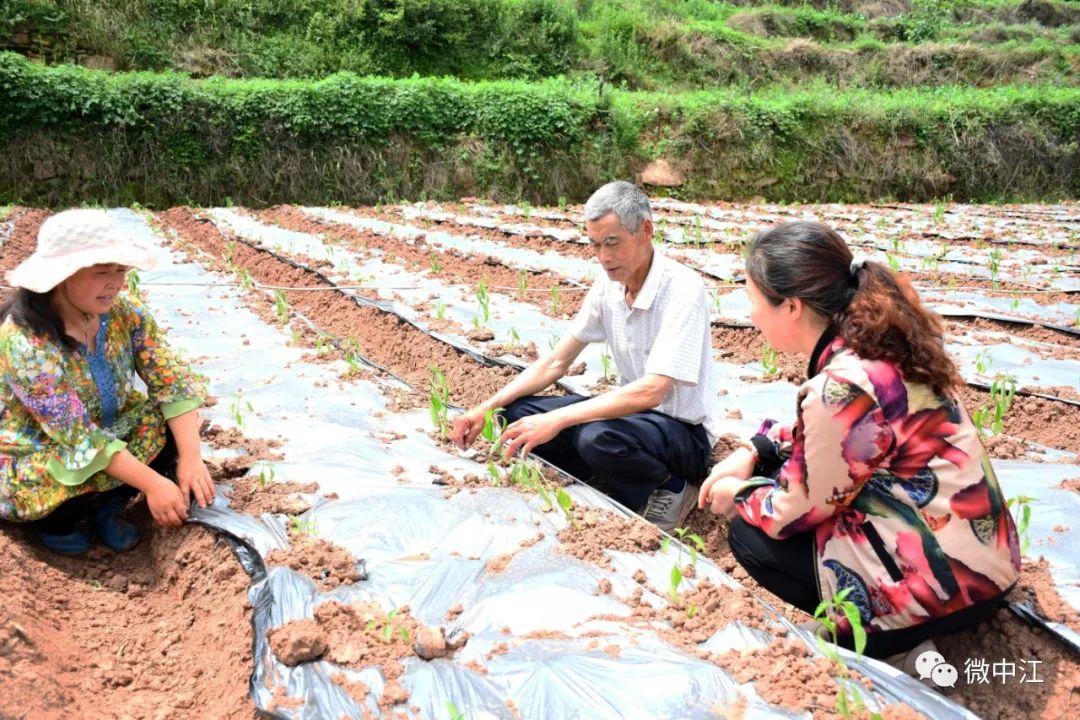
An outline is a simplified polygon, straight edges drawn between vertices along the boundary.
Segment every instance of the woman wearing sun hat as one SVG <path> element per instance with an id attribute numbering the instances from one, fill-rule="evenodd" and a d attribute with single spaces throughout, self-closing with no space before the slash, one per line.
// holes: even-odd
<path id="1" fill-rule="evenodd" d="M 139 298 L 122 294 L 130 268 L 151 269 L 156 261 L 152 253 L 124 234 L 105 210 L 81 209 L 62 212 L 47 219 L 40 228 L 36 252 L 7 275 L 15 291 L 0 311 L 0 512 L 0 519 L 29 523 L 40 540 L 53 551 L 78 555 L 91 547 L 91 529 L 106 545 L 119 552 L 133 547 L 139 538 L 136 528 L 120 516 L 137 490 L 145 493 L 151 514 L 163 526 L 179 526 L 186 518 L 191 494 L 203 506 L 214 498 L 214 487 L 200 454 L 198 409 L 205 399 L 205 383 L 171 352 L 160 329 Z M 138 377 L 146 384 L 147 394 L 138 388 Z M 177 484 L 163 476 L 175 472 Z"/>

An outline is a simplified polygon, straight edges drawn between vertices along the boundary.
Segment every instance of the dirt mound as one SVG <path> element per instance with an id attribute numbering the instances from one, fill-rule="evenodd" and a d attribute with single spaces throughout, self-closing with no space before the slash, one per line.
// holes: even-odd
<path id="1" fill-rule="evenodd" d="M 378 705 L 385 711 L 397 704 L 407 702 L 409 694 L 399 682 L 404 670 L 401 660 L 413 656 L 430 659 L 448 656 L 465 644 L 468 635 L 463 635 L 448 643 L 442 628 L 423 626 L 411 616 L 407 606 L 386 613 L 378 603 L 360 601 L 347 604 L 330 600 L 314 608 L 314 618 L 289 622 L 268 632 L 271 648 L 280 661 L 290 666 L 320 658 L 352 668 L 378 667 L 387 681 Z M 350 689 L 357 700 L 362 700 L 368 688 L 360 684 Z"/>
<path id="2" fill-rule="evenodd" d="M 604 551 L 609 550 L 650 553 L 660 547 L 661 534 L 656 527 L 640 519 L 628 519 L 607 511 L 591 508 L 575 508 L 573 512 L 576 526 L 567 526 L 556 535 L 560 543 L 560 550 L 579 559 L 593 562 L 603 567 L 611 568 L 611 560 Z"/>
<path id="3" fill-rule="evenodd" d="M 248 579 L 226 546 L 205 529 L 191 524 L 171 532 L 152 527 L 143 509 L 140 525 L 147 536 L 131 553 L 117 554 L 100 547 L 80 559 L 51 554 L 27 539 L 20 528 L 0 527 L 0 574 L 6 593 L 0 616 L 0 717 L 67 718 L 166 718 L 203 715 L 210 707 L 218 718 L 250 718 L 252 712 L 247 685 L 252 665 L 250 608 L 246 595 Z"/>
<path id="4" fill-rule="evenodd" d="M 290 532 L 290 548 L 283 550 L 273 550 L 266 558 L 267 563 L 273 565 L 285 565 L 297 572 L 306 575 L 323 590 L 329 590 L 339 586 L 355 583 L 363 577 L 357 566 L 357 559 L 346 549 L 329 541 L 300 532 Z"/>
<path id="5" fill-rule="evenodd" d="M 232 489 L 227 494 L 232 509 L 257 516 L 264 513 L 298 515 L 310 509 L 311 503 L 297 494 L 314 494 L 318 488 L 317 483 L 276 482 L 264 481 L 258 477 L 246 476 L 232 481 Z"/>

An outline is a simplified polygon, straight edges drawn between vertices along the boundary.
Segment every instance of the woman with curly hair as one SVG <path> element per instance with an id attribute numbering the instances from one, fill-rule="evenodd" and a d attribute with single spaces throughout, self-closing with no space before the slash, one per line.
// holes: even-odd
<path id="1" fill-rule="evenodd" d="M 201 458 L 198 409 L 205 398 L 205 383 L 171 352 L 161 329 L 138 298 L 123 294 L 127 272 L 133 267 L 148 269 L 156 262 L 152 254 L 123 233 L 106 211 L 82 209 L 60 212 L 45 221 L 39 231 L 36 251 L 7 276 L 16 290 L 0 310 L 0 502 L 0 519 L 28 523 L 43 545 L 63 554 L 80 554 L 90 549 L 92 532 L 113 551 L 129 550 L 138 540 L 137 528 L 121 516 L 131 498 L 142 491 L 154 519 L 164 526 L 178 526 L 186 519 L 191 496 L 204 506 L 214 498 L 214 485 Z"/>
<path id="2" fill-rule="evenodd" d="M 843 239 L 832 228 L 813 222 L 792 222 L 763 231 L 749 245 L 746 266 L 752 321 L 776 351 L 809 356 L 808 379 L 799 389 L 794 427 L 767 420 L 750 442 L 716 465 L 699 492 L 699 506 L 732 517 L 728 541 L 737 560 L 762 587 L 809 613 L 842 590 L 857 608 L 867 635 L 866 654 L 887 659 L 911 673 L 917 653 L 931 649 L 933 637 L 969 628 L 989 616 L 1018 578 L 1021 560 L 1015 526 L 975 426 L 957 398 L 956 386 L 962 382 L 945 348 L 940 318 L 923 307 L 908 281 L 880 263 L 856 261 Z M 840 617 L 841 643 L 851 648 L 853 632 L 847 618 Z"/>

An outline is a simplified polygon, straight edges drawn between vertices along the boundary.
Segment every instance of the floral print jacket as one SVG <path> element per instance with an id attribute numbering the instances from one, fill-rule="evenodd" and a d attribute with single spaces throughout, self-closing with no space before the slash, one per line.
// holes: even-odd
<path id="1" fill-rule="evenodd" d="M 862 360 L 845 346 L 842 338 L 829 331 L 819 343 L 810 364 L 809 380 L 799 389 L 797 419 L 794 429 L 767 422 L 753 441 L 760 453 L 759 468 L 774 462 L 772 477 L 754 477 L 736 495 L 736 509 L 744 520 L 776 539 L 804 532 L 814 533 L 818 588 L 824 600 L 847 588 L 867 631 L 901 629 L 955 612 L 1003 593 L 1017 580 L 1020 566 L 1019 545 L 1015 526 L 974 424 L 955 398 L 938 395 L 925 385 L 906 382 L 897 367 L 889 362 Z"/>
<path id="2" fill-rule="evenodd" d="M 114 454 L 126 447 L 142 462 L 150 461 L 164 446 L 164 421 L 201 406 L 206 393 L 204 378 L 195 374 L 168 348 L 163 333 L 141 301 L 120 294 L 102 320 L 94 354 L 82 346 L 77 352 L 64 349 L 53 341 L 22 328 L 9 317 L 0 327 L 0 518 L 25 522 L 44 516 L 62 502 L 81 493 L 108 490 L 120 484 L 102 472 Z M 139 387 L 145 382 L 149 397 Z"/>

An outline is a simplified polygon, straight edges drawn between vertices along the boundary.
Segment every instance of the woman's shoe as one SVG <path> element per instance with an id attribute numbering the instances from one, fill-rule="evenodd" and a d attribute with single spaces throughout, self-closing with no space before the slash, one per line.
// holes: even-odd
<path id="1" fill-rule="evenodd" d="M 81 528 L 65 534 L 49 533 L 35 528 L 33 532 L 40 542 L 47 548 L 57 553 L 67 555 L 79 555 L 87 553 L 91 546 L 91 539 L 89 533 Z"/>
<path id="2" fill-rule="evenodd" d="M 116 552 L 124 552 L 133 548 L 139 540 L 139 533 L 137 528 L 131 523 L 121 517 L 128 503 L 128 497 L 114 497 L 107 500 L 94 511 L 95 524 L 98 538 L 108 547 Z"/>
<path id="3" fill-rule="evenodd" d="M 932 688 L 938 687 L 931 677 L 931 671 L 935 664 L 943 663 L 944 660 L 932 639 L 928 639 L 906 652 L 894 655 L 883 660 L 886 663 L 928 686 Z"/>

